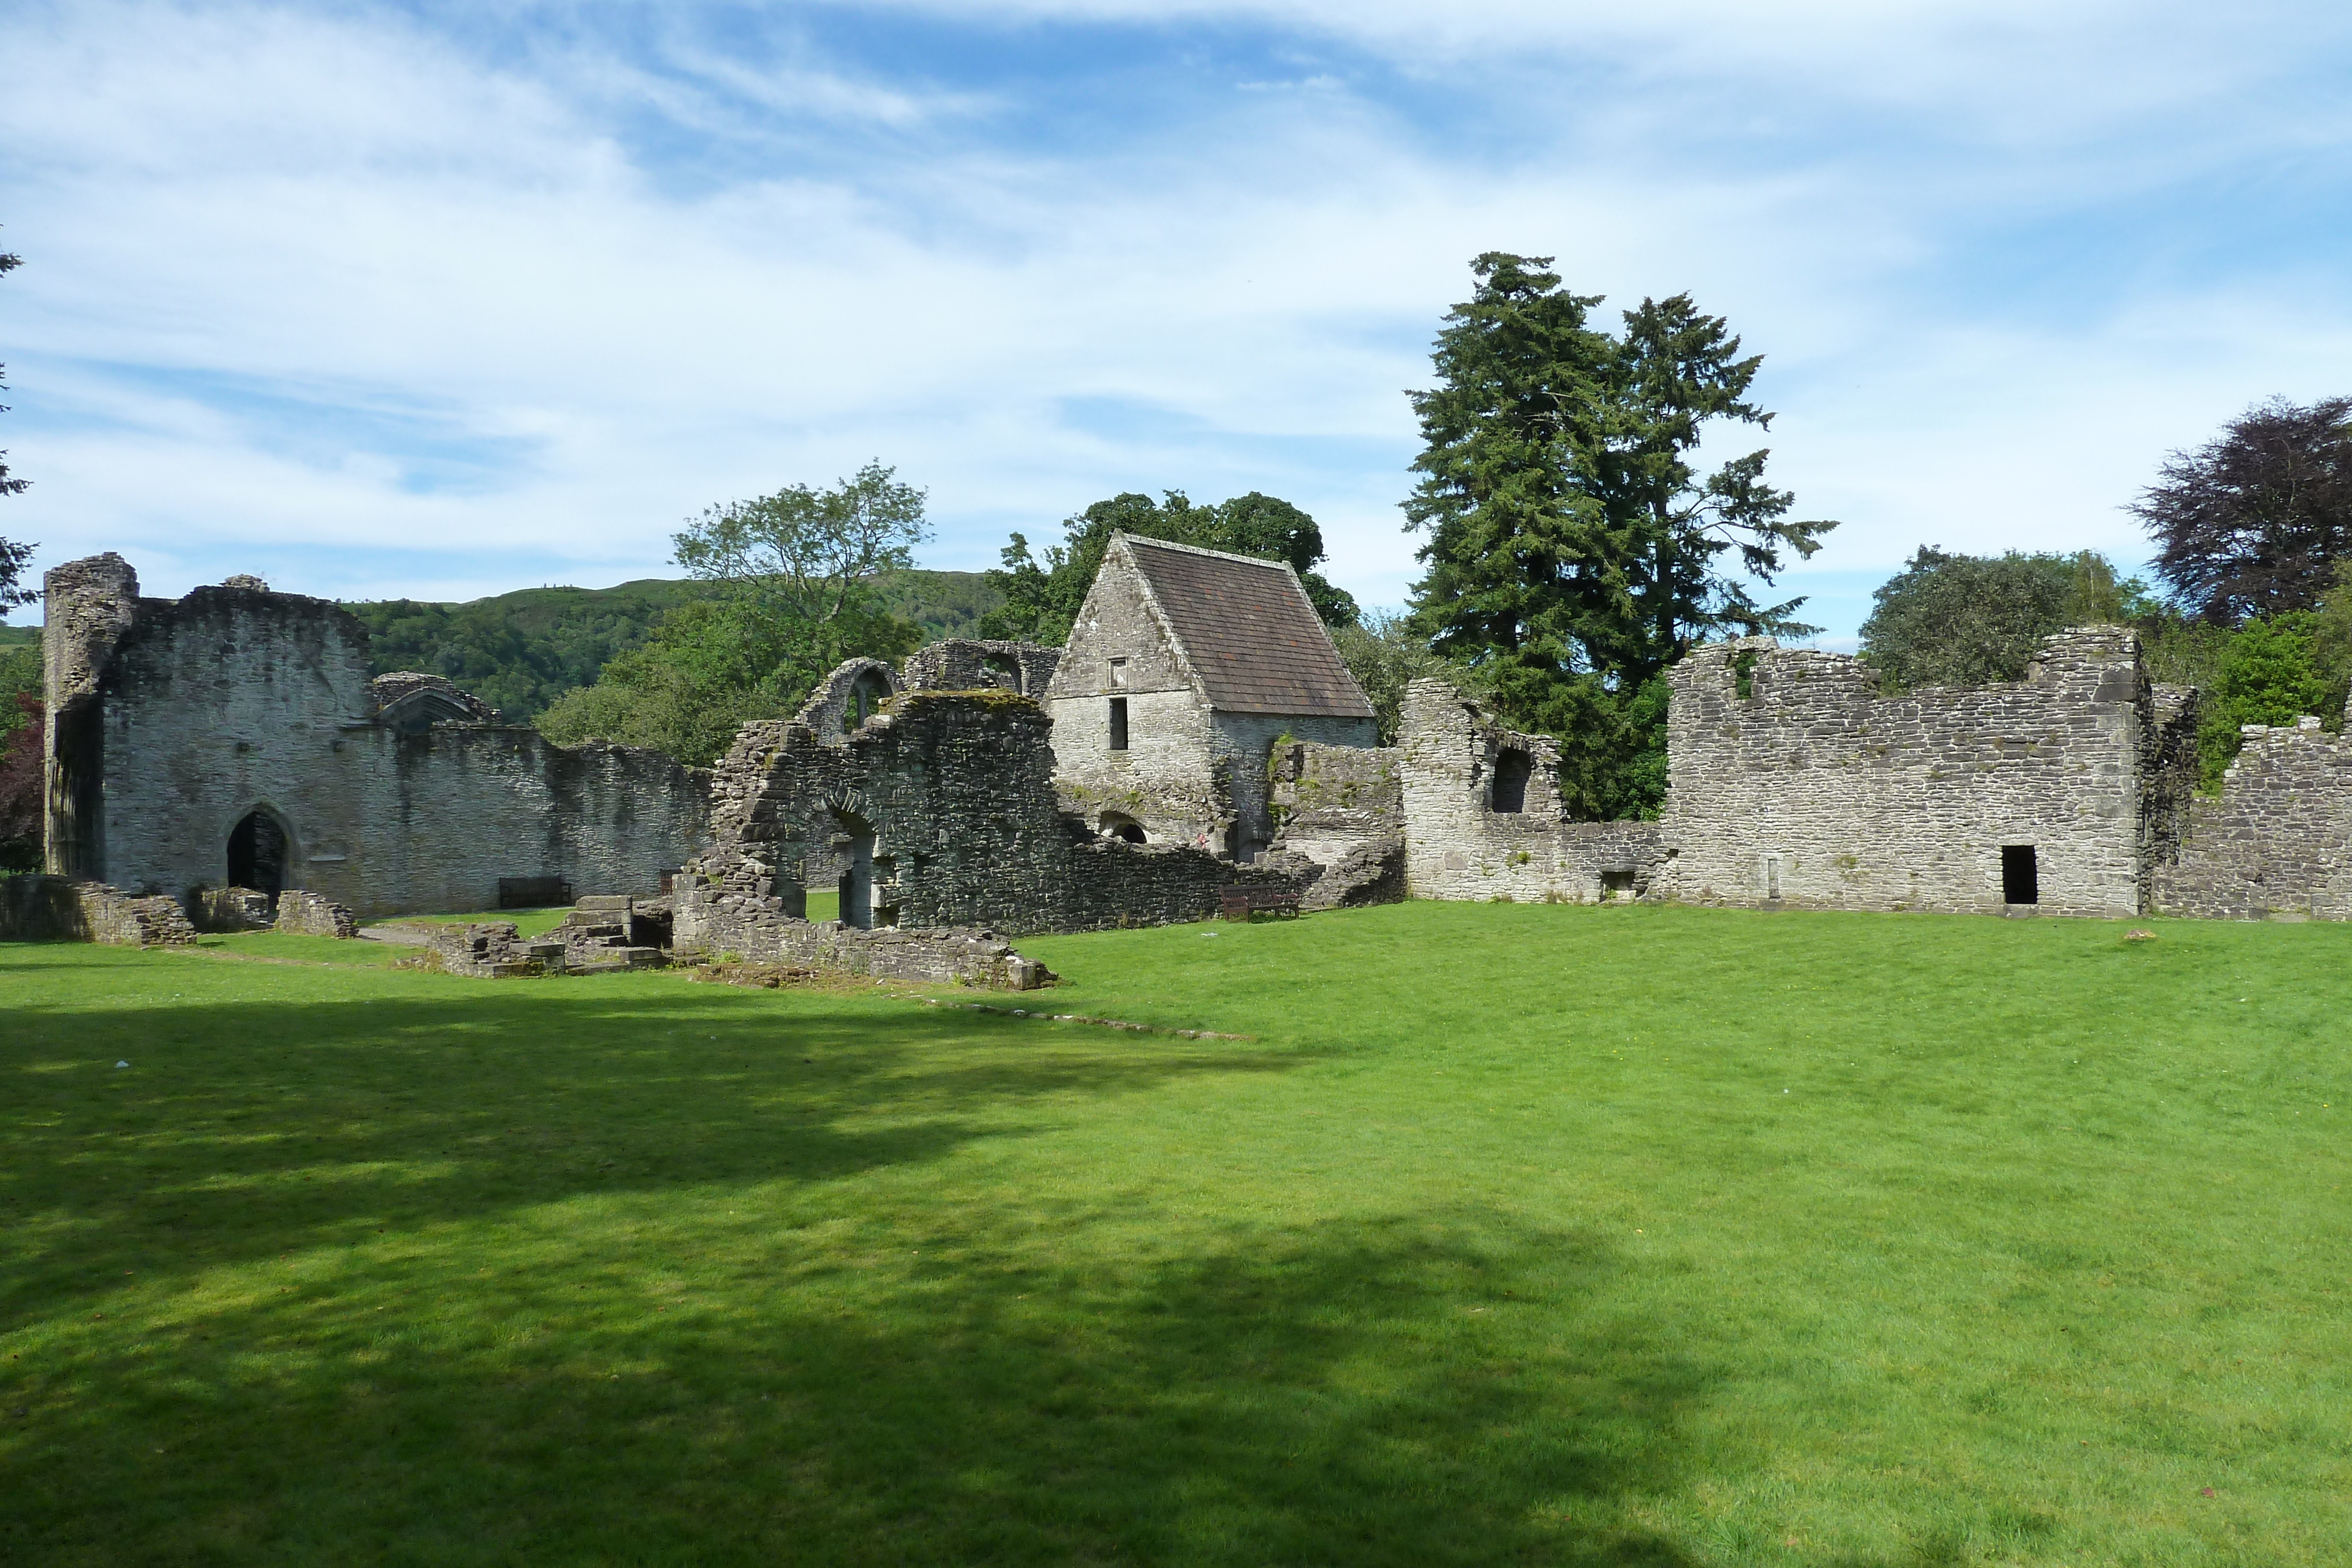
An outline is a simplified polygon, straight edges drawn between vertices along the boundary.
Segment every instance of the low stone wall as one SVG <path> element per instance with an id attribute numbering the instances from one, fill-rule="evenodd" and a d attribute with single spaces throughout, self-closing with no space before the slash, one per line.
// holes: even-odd
<path id="1" fill-rule="evenodd" d="M 89 940 L 74 884 L 68 879 L 35 873 L 0 877 L 0 941 Z"/>
<path id="2" fill-rule="evenodd" d="M 784 914 L 780 899 L 723 890 L 699 875 L 687 874 L 675 879 L 676 941 L 679 952 L 696 951 L 713 957 L 730 953 L 749 961 L 837 969 L 851 974 L 929 984 L 957 984 L 1018 992 L 1052 984 L 1057 977 L 1035 961 L 1024 957 L 994 932 L 977 928 L 937 927 L 862 930 L 832 922 L 813 923 Z"/>
<path id="3" fill-rule="evenodd" d="M 86 883 L 76 884 L 75 891 L 87 939 L 100 944 L 141 947 L 193 944 L 197 935 L 177 901 L 164 895 L 134 896 L 111 886 Z"/>
<path id="4" fill-rule="evenodd" d="M 474 977 L 497 978 L 522 977 L 562 970 L 565 949 L 561 942 L 524 941 L 512 921 L 444 925 L 436 929 L 425 946 L 431 964 L 445 972 Z"/>
<path id="5" fill-rule="evenodd" d="M 320 894 L 301 890 L 287 890 L 279 894 L 275 929 L 280 933 L 348 939 L 357 936 L 357 921 L 352 912 L 343 904 L 332 902 Z"/>
<path id="6" fill-rule="evenodd" d="M 2193 800 L 2177 860 L 2156 868 L 2151 903 L 2157 913 L 2239 919 L 2282 915 L 2338 920 L 2352 918 L 2352 737 L 2327 735 L 2314 716 L 2293 727 L 2245 727 L 2242 753 L 2228 772 L 2221 797 Z"/>
<path id="7" fill-rule="evenodd" d="M 202 934 L 230 934 L 268 929 L 276 923 L 268 894 L 255 889 L 238 887 L 194 889 L 186 897 L 184 907 L 194 927 Z"/>

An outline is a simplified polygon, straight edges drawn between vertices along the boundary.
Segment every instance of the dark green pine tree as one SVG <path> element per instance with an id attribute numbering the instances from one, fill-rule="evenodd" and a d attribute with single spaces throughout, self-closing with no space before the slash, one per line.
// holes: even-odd
<path id="1" fill-rule="evenodd" d="M 1789 549 L 1809 556 L 1833 522 L 1787 520 L 1792 498 L 1763 483 L 1766 451 L 1749 453 L 1702 476 L 1689 459 L 1711 422 L 1768 424 L 1770 417 L 1745 399 L 1761 358 L 1739 358 L 1739 340 L 1681 295 L 1626 312 L 1622 338 L 1594 328 L 1588 312 L 1600 299 L 1566 291 L 1546 258 L 1488 253 L 1475 261 L 1475 297 L 1450 313 L 1433 356 L 1441 384 L 1412 396 L 1425 446 L 1413 466 L 1423 476 L 1404 506 L 1409 528 L 1426 533 L 1412 619 L 1440 653 L 1469 662 L 1510 722 L 1559 737 L 1570 810 L 1601 819 L 1654 813 L 1664 797 L 1664 669 L 1693 643 L 1720 631 L 1810 633 L 1790 616 L 1802 600 L 1765 606 L 1720 569 L 1729 549 L 1748 577 L 1769 584 Z"/>

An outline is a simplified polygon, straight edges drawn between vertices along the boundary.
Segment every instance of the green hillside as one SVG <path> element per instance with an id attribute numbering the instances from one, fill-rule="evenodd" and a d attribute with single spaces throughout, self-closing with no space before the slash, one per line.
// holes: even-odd
<path id="1" fill-rule="evenodd" d="M 347 604 L 370 629 L 374 673 L 414 669 L 445 675 L 520 722 L 531 722 L 564 692 L 593 683 L 604 665 L 616 654 L 644 643 L 663 612 L 710 591 L 693 580 L 647 579 L 601 590 L 564 587 L 529 589 L 459 604 L 396 600 Z M 916 570 L 904 573 L 892 593 L 894 608 L 923 627 L 930 639 L 971 634 L 979 619 L 1001 601 L 978 572 Z"/>
<path id="2" fill-rule="evenodd" d="M 28 643 L 37 643 L 41 639 L 42 628 L 38 625 L 13 625 L 0 624 L 0 649 Z"/>

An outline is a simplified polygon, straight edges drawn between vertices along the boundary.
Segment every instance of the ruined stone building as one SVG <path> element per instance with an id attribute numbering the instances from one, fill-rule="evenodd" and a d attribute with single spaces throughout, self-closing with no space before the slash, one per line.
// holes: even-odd
<path id="1" fill-rule="evenodd" d="M 370 676 L 366 630 L 332 602 L 271 591 L 253 578 L 195 591 L 178 601 L 140 598 L 135 572 L 112 553 L 68 564 L 46 575 L 46 858 L 51 873 L 188 900 L 200 888 L 308 889 L 365 916 L 562 901 L 579 892 L 648 893 L 699 848 L 709 831 L 706 778 L 651 752 L 603 745 L 560 748 L 434 675 Z"/>
<path id="2" fill-rule="evenodd" d="M 339 607 L 239 580 L 171 601 L 140 598 L 131 568 L 108 554 L 47 575 L 47 855 L 54 873 L 125 890 L 82 903 L 82 926 L 148 932 L 172 924 L 155 893 L 200 909 L 200 889 L 299 890 L 366 916 L 653 893 L 675 867 L 679 946 L 918 977 L 1027 986 L 1043 977 L 1003 936 L 1204 918 L 1235 883 L 1321 908 L 1420 898 L 1589 903 L 1644 898 L 1760 907 L 2352 918 L 2352 742 L 2318 726 L 2252 730 L 2219 798 L 2195 797 L 2195 694 L 2150 683 L 2127 629 L 2087 626 L 2050 637 L 2021 681 L 1888 695 L 1859 660 L 1755 638 L 1696 648 L 1672 671 L 1668 804 L 1657 822 L 1575 822 L 1564 810 L 1556 742 L 1514 730 L 1446 683 L 1415 682 L 1393 747 L 1376 747 L 1373 714 L 1286 566 L 1116 534 L 1066 649 L 951 638 L 892 665 L 856 659 L 834 671 L 793 719 L 748 724 L 713 776 L 623 747 L 556 747 L 434 675 L 369 676 L 365 630 Z M 810 889 L 839 893 L 839 922 L 806 920 Z M 16 903 L 64 897 L 53 888 L 12 891 Z"/>
<path id="3" fill-rule="evenodd" d="M 1882 695 L 1874 669 L 1852 657 L 1752 639 L 1697 648 L 1675 666 L 1669 725 L 1670 798 L 1661 829 L 1668 857 L 1658 891 L 1687 902 L 1866 909 L 1998 912 L 2014 906 L 2061 914 L 2125 916 L 2147 912 L 2158 872 L 2178 855 L 2196 775 L 2192 694 L 2151 684 L 2140 664 L 2136 635 L 2122 627 L 2085 627 L 2049 637 L 2020 682 Z"/>
<path id="4" fill-rule="evenodd" d="M 1115 533 L 1042 700 L 1052 723 L 1052 744 L 1065 807 L 1098 830 L 1137 842 L 1189 844 L 1247 863 L 1270 847 L 1276 836 L 1267 762 L 1277 738 L 1369 748 L 1378 737 L 1373 709 L 1342 663 L 1295 572 L 1286 564 Z"/>

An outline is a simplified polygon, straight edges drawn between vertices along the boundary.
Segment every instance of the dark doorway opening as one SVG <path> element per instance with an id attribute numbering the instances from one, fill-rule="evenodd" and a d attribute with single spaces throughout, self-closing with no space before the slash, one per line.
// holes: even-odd
<path id="1" fill-rule="evenodd" d="M 1108 699 L 1108 725 L 1109 734 L 1108 749 L 1115 751 L 1129 750 L 1128 699 L 1120 697 Z"/>
<path id="2" fill-rule="evenodd" d="M 875 830 L 860 817 L 835 810 L 835 816 L 842 833 L 847 840 L 845 849 L 845 867 L 838 880 L 838 918 L 843 925 L 866 930 L 874 925 Z"/>
<path id="3" fill-rule="evenodd" d="M 227 848 L 227 878 L 229 886 L 247 888 L 268 894 L 273 903 L 285 885 L 288 852 L 287 834 L 281 823 L 270 813 L 257 810 L 241 820 L 231 831 Z"/>
<path id="4" fill-rule="evenodd" d="M 1146 831 L 1136 820 L 1123 813 L 1113 811 L 1107 811 L 1102 814 L 1099 824 L 1100 831 L 1106 836 L 1117 838 L 1131 843 L 1141 844 L 1148 841 Z"/>
<path id="5" fill-rule="evenodd" d="M 2001 848 L 2004 903 L 2011 904 L 2038 904 L 2038 869 L 2036 849 L 2033 845 L 2008 845 Z"/>
<path id="6" fill-rule="evenodd" d="M 1492 809 L 1496 813 L 1519 813 L 1524 811 L 1526 792 L 1531 771 L 1531 755 L 1525 750 L 1507 749 L 1501 751 L 1496 760 L 1491 790 Z"/>

